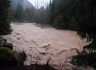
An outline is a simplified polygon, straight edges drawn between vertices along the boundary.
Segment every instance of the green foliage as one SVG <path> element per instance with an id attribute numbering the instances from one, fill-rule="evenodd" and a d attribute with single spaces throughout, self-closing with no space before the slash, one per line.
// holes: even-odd
<path id="1" fill-rule="evenodd" d="M 14 17 L 15 11 L 11 6 L 9 9 L 9 19 L 10 21 L 14 21 L 15 20 Z"/>
<path id="2" fill-rule="evenodd" d="M 78 24 L 77 27 L 78 25 L 78 31 L 77 29 L 79 36 L 80 34 L 81 38 L 86 38 L 89 43 L 90 41 L 89 45 L 84 46 L 83 50 L 81 53 L 82 54 L 78 54 L 78 55 L 73 57 L 72 62 L 74 64 L 78 66 L 90 66 L 96 68 L 96 59 L 95 61 L 96 57 L 96 20 L 95 22 L 96 18 L 96 0 L 78 0 L 78 2 L 76 6 L 74 8 L 75 15 L 74 13 L 73 16 L 75 20 Z M 85 54 L 82 53 L 83 51 L 85 53 Z"/>
<path id="3" fill-rule="evenodd" d="M 0 35 L 7 34 L 11 33 L 10 24 L 9 20 L 8 19 L 8 9 L 10 6 L 10 1 L 8 0 L 0 0 L 0 10 L 1 8 L 0 13 Z"/>
<path id="4" fill-rule="evenodd" d="M 23 18 L 23 7 L 18 3 L 15 13 L 15 16 L 14 17 L 17 22 L 22 22 L 23 20 L 22 16 Z"/>
<path id="5" fill-rule="evenodd" d="M 71 63 L 77 66 L 84 67 L 89 67 L 87 66 L 91 67 L 96 68 L 96 52 L 88 53 L 84 51 L 79 54 L 75 56 L 73 56 L 73 58 L 71 62 L 73 62 Z"/>
<path id="6" fill-rule="evenodd" d="M 72 57 L 72 64 L 79 66 L 83 66 L 82 67 L 89 65 L 88 64 L 89 55 L 83 52 L 77 55 Z"/>
<path id="7" fill-rule="evenodd" d="M 93 36 L 94 36 L 95 39 L 96 35 L 95 37 L 96 33 L 95 35 L 96 32 L 95 30 L 96 30 L 95 26 L 96 26 L 95 22 L 96 24 L 95 18 L 96 20 L 95 14 L 96 16 L 95 12 L 96 12 L 95 8 L 96 9 L 95 5 L 93 8 L 91 3 L 93 2 L 91 1 L 95 1 L 93 0 L 86 0 L 88 1 L 84 0 L 85 1 L 79 0 L 77 4 L 79 5 L 76 5 L 75 10 L 75 15 L 73 15 L 76 22 L 77 20 L 78 24 L 78 30 L 77 30 L 79 35 L 83 38 L 85 38 L 85 36 L 88 40 L 88 41 L 92 40 Z"/>
<path id="8" fill-rule="evenodd" d="M 64 28 L 63 25 L 64 24 L 63 20 L 63 16 L 59 15 L 58 17 L 54 19 L 53 25 L 54 27 L 63 29 Z"/>
<path id="9" fill-rule="evenodd" d="M 11 65 L 12 66 L 17 64 L 17 59 L 13 51 L 8 48 L 0 47 L 0 67 L 7 67 Z"/>
<path id="10" fill-rule="evenodd" d="M 61 30 L 61 28 L 66 29 L 76 30 L 79 36 L 80 34 L 81 38 L 86 38 L 89 43 L 90 41 L 89 45 L 84 46 L 83 51 L 82 51 L 80 55 L 79 53 L 76 57 L 75 55 L 72 60 L 75 65 L 82 66 L 90 66 L 96 68 L 96 59 L 95 61 L 96 57 L 95 59 L 96 55 L 96 0 L 52 0 L 50 3 L 50 20 L 51 24 L 55 26 L 56 28 L 60 28 Z"/>
<path id="11" fill-rule="evenodd" d="M 73 1 L 73 0 L 52 0 L 52 2 L 50 2 L 50 24 L 53 25 L 57 28 L 58 27 L 59 29 L 71 29 L 71 30 L 76 30 L 76 26 L 77 26 L 76 22 L 74 22 L 75 21 L 72 16 L 73 14 L 75 14 L 73 10 L 76 4 L 77 0 L 75 0 Z M 61 18 L 62 15 L 62 18 Z M 73 21 L 74 20 L 74 21 Z M 55 25 L 56 24 L 56 25 Z"/>
<path id="12" fill-rule="evenodd" d="M 34 16 L 33 18 L 34 14 L 34 10 L 31 8 L 26 8 L 24 11 L 24 21 L 29 22 L 35 21 L 34 20 Z"/>

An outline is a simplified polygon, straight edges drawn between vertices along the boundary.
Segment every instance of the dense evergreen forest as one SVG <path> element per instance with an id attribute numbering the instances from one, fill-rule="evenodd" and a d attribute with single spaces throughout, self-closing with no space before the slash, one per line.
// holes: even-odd
<path id="1" fill-rule="evenodd" d="M 9 10 L 9 16 L 11 21 L 14 21 L 14 22 L 33 22 L 34 23 L 36 22 L 36 23 L 45 23 L 47 21 L 47 16 L 49 15 L 47 13 L 48 13 L 48 8 L 44 8 L 44 6 L 40 8 L 37 9 L 37 8 L 34 7 L 33 5 L 30 5 L 30 3 L 27 0 L 21 0 L 21 1 L 18 0 L 15 2 L 15 0 L 13 0 L 11 1 L 11 6 Z M 26 3 L 25 1 L 27 1 Z M 16 5 L 15 4 L 16 3 Z M 21 1 L 22 1 L 22 2 Z M 23 4 L 24 3 L 24 4 Z"/>
<path id="2" fill-rule="evenodd" d="M 11 21 L 15 22 L 19 22 L 21 23 L 25 22 L 38 23 L 46 25 L 49 25 L 58 29 L 74 30 L 78 32 L 76 33 L 82 37 L 80 38 L 86 38 L 89 43 L 90 41 L 89 45 L 85 46 L 81 52 L 80 53 L 79 51 L 77 56 L 73 56 L 71 63 L 75 65 L 84 67 L 89 66 L 95 68 L 96 68 L 96 0 L 50 0 L 50 2 L 47 6 L 46 8 L 42 7 L 41 8 L 29 7 L 24 8 L 23 5 L 22 5 L 18 2 L 16 7 L 13 7 L 10 1 L 8 0 L 0 0 L 0 31 L 0 35 L 3 35 L 10 34 L 12 30 L 11 31 L 10 23 Z M 18 60 L 12 48 L 12 44 L 6 43 L 6 40 L 2 39 L 0 38 L 0 66 L 8 64 L 7 65 L 11 62 L 17 64 L 17 60 Z M 2 40 L 5 42 L 2 45 Z M 23 51 L 23 56 L 25 57 L 24 53 Z M 9 55 L 8 57 L 6 56 Z M 13 60 L 10 60 L 11 59 Z"/>

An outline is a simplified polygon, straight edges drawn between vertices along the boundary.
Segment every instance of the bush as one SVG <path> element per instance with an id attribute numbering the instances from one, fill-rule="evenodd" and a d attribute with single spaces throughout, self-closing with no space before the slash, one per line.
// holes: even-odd
<path id="1" fill-rule="evenodd" d="M 96 52 L 90 52 L 87 50 L 88 51 L 84 50 L 82 52 L 77 55 L 73 56 L 71 61 L 72 63 L 73 64 L 79 67 L 91 67 L 96 69 Z"/>
<path id="2" fill-rule="evenodd" d="M 10 48 L 1 47 L 0 50 L 0 67 L 5 67 L 12 66 L 17 64 L 17 58 L 12 50 L 8 49 Z"/>
<path id="3" fill-rule="evenodd" d="M 58 30 L 58 28 L 63 29 L 64 28 L 63 25 L 63 16 L 59 15 L 58 17 L 54 19 L 53 26 L 57 28 Z"/>
<path id="4" fill-rule="evenodd" d="M 71 23 L 69 23 L 69 18 L 68 17 L 64 17 L 61 15 L 58 16 L 54 19 L 53 26 L 54 27 L 58 29 L 71 29 L 73 27 Z M 71 28 L 71 26 L 72 26 L 72 27 Z"/>

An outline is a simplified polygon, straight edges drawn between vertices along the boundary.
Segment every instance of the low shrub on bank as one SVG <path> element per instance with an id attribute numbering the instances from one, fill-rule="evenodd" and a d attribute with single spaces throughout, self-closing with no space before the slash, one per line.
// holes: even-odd
<path id="1" fill-rule="evenodd" d="M 3 47 L 0 47 L 0 67 L 3 67 L 12 66 L 17 64 L 17 58 L 13 51 L 11 49 Z"/>

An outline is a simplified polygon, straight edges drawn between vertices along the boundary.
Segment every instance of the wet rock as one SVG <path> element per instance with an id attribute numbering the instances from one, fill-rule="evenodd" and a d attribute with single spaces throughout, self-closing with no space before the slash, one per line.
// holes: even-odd
<path id="1" fill-rule="evenodd" d="M 37 51 L 42 55 L 46 55 L 47 53 L 48 52 L 42 51 Z"/>
<path id="2" fill-rule="evenodd" d="M 22 34 L 16 33 L 17 35 L 21 35 Z"/>
<path id="3" fill-rule="evenodd" d="M 0 37 L 0 46 L 3 46 L 6 41 L 7 40 L 2 37 Z"/>
<path id="4" fill-rule="evenodd" d="M 51 46 L 49 43 L 48 45 L 44 45 L 44 46 L 40 48 L 44 48 L 46 50 L 50 49 L 49 48 L 49 46 Z"/>
<path id="5" fill-rule="evenodd" d="M 16 38 L 19 40 L 20 40 L 20 38 Z"/>
<path id="6" fill-rule="evenodd" d="M 6 43 L 1 47 L 5 47 L 10 49 L 13 50 L 13 44 L 11 43 Z"/>
<path id="7" fill-rule="evenodd" d="M 41 48 L 46 48 L 50 46 L 50 44 L 46 45 L 45 45 Z"/>
<path id="8" fill-rule="evenodd" d="M 67 50 L 63 50 L 58 53 L 61 54 Z"/>

